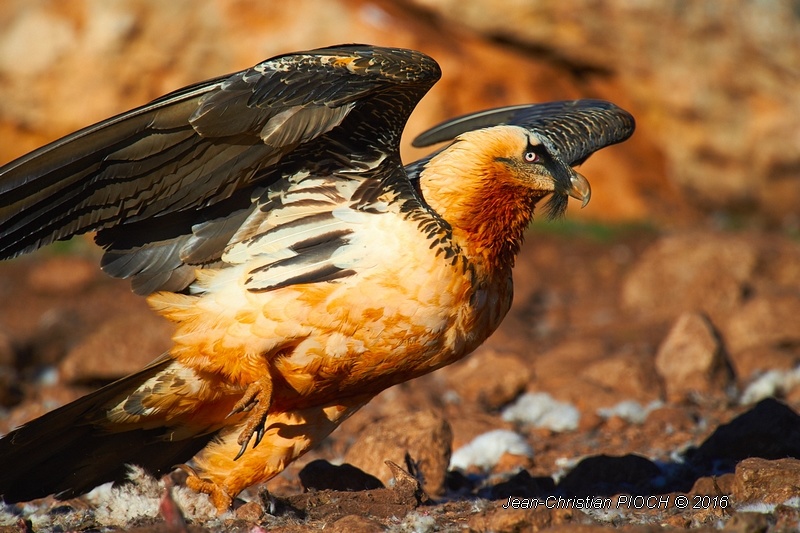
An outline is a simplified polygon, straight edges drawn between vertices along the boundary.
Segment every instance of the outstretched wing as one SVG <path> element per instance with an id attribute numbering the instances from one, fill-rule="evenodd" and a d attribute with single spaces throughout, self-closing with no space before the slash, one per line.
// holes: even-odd
<path id="1" fill-rule="evenodd" d="M 634 118 L 626 111 L 612 103 L 603 100 L 581 99 L 582 100 L 559 101 L 537 104 L 525 104 L 492 109 L 466 115 L 446 121 L 418 135 L 411 144 L 419 148 L 450 140 L 465 132 L 482 128 L 500 125 L 514 125 L 524 127 L 536 134 L 541 139 L 551 144 L 548 148 L 563 161 L 572 166 L 580 164 L 596 151 L 604 147 L 622 142 L 631 136 L 635 128 Z"/>
<path id="2" fill-rule="evenodd" d="M 375 174 L 400 178 L 399 139 L 407 118 L 416 104 L 441 75 L 437 64 L 422 53 L 406 50 L 349 45 L 278 56 L 245 71 L 193 85 L 60 139 L 0 168 L 0 258 L 10 258 L 77 234 L 97 230 L 97 242 L 107 249 L 103 268 L 115 277 L 134 277 L 134 288 L 142 294 L 158 289 L 179 290 L 193 280 L 193 266 L 219 262 L 229 242 L 255 210 L 255 200 L 273 188 L 285 189 L 289 186 L 281 183 L 287 175 L 299 175 L 313 161 L 316 170 L 330 173 L 356 167 L 366 161 L 380 161 L 389 171 Z M 399 190 L 413 197 L 411 185 L 393 184 Z"/>

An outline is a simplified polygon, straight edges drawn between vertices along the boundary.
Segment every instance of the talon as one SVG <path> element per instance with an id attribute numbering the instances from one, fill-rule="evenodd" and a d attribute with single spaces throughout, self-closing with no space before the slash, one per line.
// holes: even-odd
<path id="1" fill-rule="evenodd" d="M 258 400 L 257 397 L 261 391 L 261 387 L 254 383 L 249 385 L 241 399 L 235 404 L 230 412 L 225 418 L 228 418 L 238 413 L 250 411 Z M 270 388 L 270 394 L 271 392 L 271 386 Z"/>
<path id="2" fill-rule="evenodd" d="M 265 424 L 262 423 L 257 429 L 256 431 L 255 440 L 253 445 L 253 449 L 255 449 L 259 444 L 263 438 L 265 433 Z"/>
<path id="3" fill-rule="evenodd" d="M 233 409 L 229 412 L 226 418 L 229 418 L 234 415 L 240 413 L 248 412 L 253 408 L 254 404 L 255 403 L 251 403 L 251 404 L 243 406 L 235 405 Z"/>
<path id="4" fill-rule="evenodd" d="M 250 441 L 255 437 L 253 449 L 261 442 L 265 433 L 265 425 L 268 413 L 271 405 L 272 389 L 271 381 L 265 380 L 260 380 L 250 384 L 242 397 L 234 406 L 228 416 L 243 412 L 249 412 L 247 422 L 237 440 L 241 447 L 234 460 L 238 460 L 245 452 Z"/>
<path id="5" fill-rule="evenodd" d="M 180 463 L 182 464 L 177 464 L 172 468 L 176 468 L 179 469 L 183 471 L 190 477 L 199 477 L 195 469 L 184 463 Z"/>
<path id="6" fill-rule="evenodd" d="M 232 502 L 232 498 L 225 489 L 216 483 L 209 479 L 201 478 L 195 474 L 186 479 L 186 486 L 196 492 L 208 494 L 211 500 L 212 504 L 216 507 L 218 514 L 223 515 L 230 507 Z"/>
<path id="7" fill-rule="evenodd" d="M 234 461 L 236 461 L 243 455 L 247 448 L 248 443 L 249 445 L 249 439 L 242 444 L 240 449 L 236 456 L 234 457 Z"/>

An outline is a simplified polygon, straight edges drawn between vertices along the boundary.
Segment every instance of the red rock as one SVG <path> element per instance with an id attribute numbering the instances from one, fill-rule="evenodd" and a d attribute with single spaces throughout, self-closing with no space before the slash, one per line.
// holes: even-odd
<path id="1" fill-rule="evenodd" d="M 737 533 L 765 532 L 769 530 L 770 522 L 769 517 L 763 513 L 741 511 L 736 513 L 725 523 L 724 532 Z M 774 531 L 787 531 L 791 529 L 775 528 Z"/>
<path id="2" fill-rule="evenodd" d="M 605 430 L 612 432 L 618 432 L 622 430 L 628 426 L 629 422 L 618 416 L 612 416 L 606 420 L 604 427 Z"/>
<path id="3" fill-rule="evenodd" d="M 0 328 L 0 367 L 5 366 L 12 366 L 16 365 L 17 354 L 13 346 L 11 337 L 4 331 Z"/>
<path id="4" fill-rule="evenodd" d="M 388 460 L 400 465 L 405 465 L 407 453 L 419 469 L 423 483 L 423 488 L 428 495 L 437 496 L 444 493 L 446 472 L 449 466 L 452 442 L 452 432 L 447 421 L 434 412 L 425 411 L 397 415 L 382 419 L 364 429 L 347 451 L 344 458 L 346 462 L 364 471 L 377 477 L 387 486 L 391 486 L 390 481 L 394 476 L 392 470 L 384 463 Z"/>
<path id="5" fill-rule="evenodd" d="M 786 401 L 793 405 L 800 405 L 800 383 L 795 383 L 793 387 L 788 390 L 784 392 Z"/>
<path id="6" fill-rule="evenodd" d="M 103 274 L 102 273 L 95 259 L 90 259 L 69 255 L 52 257 L 42 262 L 34 263 L 28 275 L 27 282 L 31 290 L 43 294 L 78 294 L 84 291 Z"/>
<path id="7" fill-rule="evenodd" d="M 796 506 L 784 505 L 779 505 L 775 508 L 774 515 L 774 520 L 773 531 L 791 531 L 797 528 L 797 524 L 800 524 L 800 510 Z"/>
<path id="8" fill-rule="evenodd" d="M 607 391 L 616 393 L 619 397 L 614 400 L 615 404 L 625 400 L 633 399 L 642 403 L 646 403 L 661 398 L 661 387 L 654 375 L 652 360 L 648 355 L 632 350 L 615 353 L 601 360 L 587 364 L 579 373 L 580 378 L 598 385 Z M 607 407 L 607 399 L 601 404 L 596 402 L 596 407 Z"/>
<path id="9" fill-rule="evenodd" d="M 521 469 L 524 470 L 531 468 L 534 462 L 533 458 L 527 456 L 508 453 L 504 453 L 500 457 L 493 469 L 493 473 L 500 473 L 517 471 Z"/>
<path id="10" fill-rule="evenodd" d="M 598 360 L 606 355 L 607 349 L 604 343 L 595 339 L 579 339 L 566 341 L 543 353 L 537 355 L 534 361 L 534 367 L 535 383 L 538 388 L 547 389 L 548 380 L 573 379 L 577 369 L 583 368 L 592 361 Z"/>
<path id="11" fill-rule="evenodd" d="M 794 327 L 800 314 L 800 296 L 793 294 L 757 297 L 745 303 L 725 322 L 722 330 L 729 350 L 734 353 L 754 347 L 765 346 L 776 347 L 782 345 L 795 344 L 800 343 L 800 328 Z"/>
<path id="12" fill-rule="evenodd" d="M 5 408 L 13 406 L 19 403 L 23 398 L 23 394 L 20 376 L 17 370 L 13 366 L 7 365 L 0 365 L 0 407 Z"/>
<path id="13" fill-rule="evenodd" d="M 539 355 L 533 360 L 534 378 L 531 389 L 537 392 L 547 392 L 560 401 L 564 401 L 574 404 L 579 410 L 593 412 L 599 406 L 607 406 L 615 404 L 618 396 L 604 389 L 602 385 L 578 379 L 580 372 L 593 362 L 600 361 L 607 353 L 606 345 L 598 340 L 581 339 L 566 341 Z"/>
<path id="14" fill-rule="evenodd" d="M 653 315 L 667 317 L 676 317 L 684 312 L 701 311 L 707 314 L 713 322 L 721 324 L 723 320 L 737 309 L 742 301 L 743 286 L 750 280 L 757 263 L 757 250 L 750 241 L 742 237 L 706 232 L 698 232 L 662 238 L 644 252 L 628 273 L 622 287 L 621 298 L 622 307 L 637 315 Z"/>
<path id="15" fill-rule="evenodd" d="M 584 434 L 595 431 L 599 427 L 605 422 L 604 418 L 598 414 L 597 410 L 592 411 L 582 411 L 578 426 L 576 431 L 582 434 Z"/>
<path id="16" fill-rule="evenodd" d="M 447 375 L 449 384 L 465 401 L 478 403 L 489 409 L 496 409 L 510 402 L 523 391 L 529 383 L 531 378 L 531 370 L 527 364 L 515 355 L 499 353 L 495 351 L 483 348 L 471 355 L 463 362 L 450 369 Z"/>
<path id="17" fill-rule="evenodd" d="M 761 247 L 761 260 L 759 264 L 759 276 L 753 283 L 752 292 L 759 295 L 780 294 L 800 290 L 800 242 L 795 238 L 774 233 L 754 235 Z"/>
<path id="18" fill-rule="evenodd" d="M 452 409 L 448 410 L 448 419 L 453 435 L 453 450 L 457 449 L 471 441 L 479 435 L 493 430 L 500 429 L 509 430 L 513 428 L 513 424 L 505 421 L 495 414 L 489 414 L 482 410 L 475 409 L 471 409 L 469 405 L 459 405 L 457 409 Z M 452 415 L 449 414 L 451 410 Z"/>
<path id="19" fill-rule="evenodd" d="M 264 514 L 264 510 L 261 504 L 255 500 L 242 505 L 236 509 L 234 513 L 237 519 L 252 523 L 257 522 Z"/>
<path id="20" fill-rule="evenodd" d="M 726 387 L 732 379 L 730 368 L 725 358 L 721 344 L 711 323 L 700 313 L 684 313 L 677 320 L 659 348 L 655 358 L 655 366 L 664 383 L 668 400 L 678 402 L 696 393 L 704 395 L 724 396 Z"/>
<path id="21" fill-rule="evenodd" d="M 781 503 L 793 497 L 797 497 L 800 484 L 800 459 L 785 459 L 769 460 L 758 458 L 750 458 L 742 461 L 736 466 L 733 493 L 737 502 L 752 502 Z"/>
<path id="22" fill-rule="evenodd" d="M 31 366 L 37 366 L 42 367 L 55 365 L 64 358 L 69 348 L 80 341 L 84 336 L 89 325 L 83 315 L 75 312 L 67 306 L 55 305 L 39 317 L 35 332 L 29 341 L 30 352 L 25 364 Z"/>
<path id="23" fill-rule="evenodd" d="M 733 352 L 729 354 L 730 361 L 740 385 L 745 386 L 760 374 L 772 370 L 788 371 L 794 368 L 800 361 L 800 352 L 787 347 L 759 345 Z"/>
<path id="24" fill-rule="evenodd" d="M 70 381 L 112 380 L 137 371 L 169 349 L 172 344 L 171 337 L 174 328 L 171 324 L 148 309 L 131 309 L 128 314 L 115 316 L 104 322 L 70 351 L 61 363 L 60 370 L 63 379 Z"/>
<path id="25" fill-rule="evenodd" d="M 693 522 L 693 518 L 688 516 L 684 514 L 674 514 L 664 518 L 663 523 L 666 526 L 670 528 L 678 528 L 681 530 L 687 530 L 691 528 Z"/>
<path id="26" fill-rule="evenodd" d="M 553 511 L 542 507 L 535 509 L 504 509 L 500 507 L 506 502 L 497 502 L 495 508 L 472 517 L 469 522 L 469 532 L 498 531 L 538 531 L 551 527 L 553 520 Z"/>
<path id="27" fill-rule="evenodd" d="M 0 434 L 4 433 L 29 421 L 44 414 L 49 411 L 55 408 L 66 404 L 80 397 L 85 391 L 79 391 L 74 388 L 64 386 L 60 384 L 56 384 L 52 386 L 40 386 L 36 392 L 36 398 L 27 398 L 12 408 L 7 416 L 0 419 Z"/>
<path id="28" fill-rule="evenodd" d="M 644 422 L 645 428 L 653 428 L 653 434 L 667 432 L 690 432 L 695 428 L 697 423 L 691 414 L 685 409 L 673 406 L 665 406 L 651 411 Z"/>
<path id="29" fill-rule="evenodd" d="M 331 533 L 379 533 L 385 531 L 385 528 L 379 523 L 366 517 L 355 515 L 347 515 L 335 521 L 330 527 L 325 529 L 331 531 Z"/>
<path id="30" fill-rule="evenodd" d="M 735 476 L 733 473 L 727 473 L 719 476 L 706 476 L 697 479 L 689 493 L 691 495 L 702 495 L 713 496 L 730 495 L 734 492 Z"/>

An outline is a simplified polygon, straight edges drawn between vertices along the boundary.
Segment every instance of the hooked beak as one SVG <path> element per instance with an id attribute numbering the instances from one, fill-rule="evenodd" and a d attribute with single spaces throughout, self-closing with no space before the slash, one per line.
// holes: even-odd
<path id="1" fill-rule="evenodd" d="M 573 170 L 570 178 L 571 184 L 568 194 L 572 197 L 582 202 L 581 208 L 585 207 L 589 202 L 591 197 L 591 187 L 587 179 L 579 173 Z"/>

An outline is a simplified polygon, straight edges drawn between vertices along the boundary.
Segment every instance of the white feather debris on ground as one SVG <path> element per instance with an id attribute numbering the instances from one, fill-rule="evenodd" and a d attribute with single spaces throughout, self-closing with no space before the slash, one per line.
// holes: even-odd
<path id="1" fill-rule="evenodd" d="M 740 404 L 745 405 L 749 405 L 754 404 L 766 398 L 784 395 L 791 390 L 800 384 L 800 366 L 790 370 L 771 370 L 762 374 L 751 382 L 744 390 L 740 398 Z"/>
<path id="2" fill-rule="evenodd" d="M 557 432 L 571 431 L 577 429 L 580 419 L 580 413 L 576 407 L 568 403 L 558 401 L 546 393 L 524 393 L 514 402 L 502 411 L 502 420 L 547 429 Z"/>
<path id="3" fill-rule="evenodd" d="M 154 519 L 160 516 L 160 505 L 167 490 L 171 491 L 172 498 L 185 518 L 194 523 L 206 523 L 218 520 L 216 510 L 206 495 L 197 493 L 185 487 L 168 487 L 164 480 L 158 480 L 139 467 L 129 466 L 130 472 L 128 476 L 130 482 L 115 486 L 106 483 L 87 494 L 87 498 L 95 509 L 95 520 L 101 525 L 124 527 L 134 522 L 149 518 Z"/>
<path id="4" fill-rule="evenodd" d="M 92 490 L 85 497 L 90 506 L 64 504 L 58 512 L 53 512 L 53 502 L 49 498 L 27 503 L 17 507 L 0 503 L 0 527 L 15 527 L 28 520 L 34 531 L 71 531 L 76 530 L 118 528 L 123 530 L 148 524 L 163 523 L 177 531 L 184 529 L 187 522 L 211 528 L 222 527 L 227 514 L 219 517 L 207 495 L 197 493 L 185 487 L 172 487 L 167 478 L 158 480 L 139 467 L 129 466 L 128 482 L 117 486 L 107 483 Z"/>
<path id="5" fill-rule="evenodd" d="M 532 458 L 534 452 L 524 437 L 514 431 L 499 429 L 481 434 L 465 445 L 457 449 L 451 456 L 450 467 L 462 470 L 467 470 L 471 467 L 476 467 L 484 471 L 489 471 L 496 465 L 504 454 L 509 454 Z"/>
<path id="6" fill-rule="evenodd" d="M 645 422 L 649 414 L 653 411 L 660 408 L 664 405 L 662 401 L 656 400 L 652 401 L 645 406 L 634 400 L 626 400 L 609 407 L 596 409 L 597 415 L 605 419 L 608 419 L 616 416 L 633 424 L 641 424 Z"/>
<path id="7" fill-rule="evenodd" d="M 416 511 L 412 511 L 405 516 L 399 524 L 388 527 L 389 533 L 431 533 L 438 530 L 436 520 L 433 516 L 427 515 L 422 512 Z"/>

